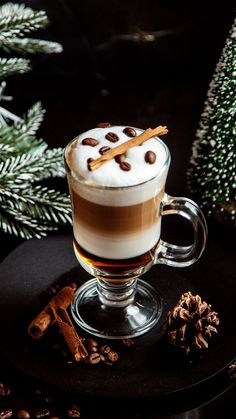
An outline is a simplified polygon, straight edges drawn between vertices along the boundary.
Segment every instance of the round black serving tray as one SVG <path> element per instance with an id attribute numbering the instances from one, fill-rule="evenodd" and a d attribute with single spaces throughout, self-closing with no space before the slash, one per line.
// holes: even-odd
<path id="1" fill-rule="evenodd" d="M 160 266 L 155 266 L 141 278 L 151 283 L 160 293 L 163 299 L 164 310 L 160 323 L 148 333 L 134 340 L 136 345 L 127 348 L 119 341 L 108 342 L 120 355 L 119 361 L 112 366 L 102 363 L 94 366 L 65 359 L 53 349 L 53 340 L 57 334 L 56 324 L 40 340 L 34 341 L 27 335 L 27 327 L 43 306 L 40 297 L 46 288 L 57 283 L 69 283 L 75 280 L 82 284 L 91 277 L 77 264 L 72 247 L 72 237 L 68 235 L 54 235 L 40 240 L 34 239 L 24 243 L 9 255 L 0 266 L 0 302 L 1 335 L 0 346 L 3 353 L 19 368 L 31 376 L 64 390 L 86 396 L 130 398 L 140 398 L 166 395 L 191 388 L 212 378 L 223 370 L 235 357 L 236 351 L 232 328 L 232 324 L 235 317 L 234 297 L 236 284 L 232 273 L 225 274 L 225 266 L 232 263 L 229 256 L 225 255 L 224 260 L 214 258 L 221 253 L 217 242 L 209 243 L 202 259 L 192 267 L 181 269 L 176 269 Z M 182 353 L 168 343 L 164 333 L 164 323 L 168 310 L 175 305 L 182 293 L 189 290 L 202 296 L 219 314 L 221 321 L 218 334 L 211 341 L 208 350 L 192 357 Z M 83 331 L 78 330 L 80 334 L 84 335 Z"/>

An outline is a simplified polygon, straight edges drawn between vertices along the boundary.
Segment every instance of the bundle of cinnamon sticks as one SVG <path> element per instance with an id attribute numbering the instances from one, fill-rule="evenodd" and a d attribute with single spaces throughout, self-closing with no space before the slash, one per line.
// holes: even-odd
<path id="1" fill-rule="evenodd" d="M 48 303 L 40 312 L 36 317 L 30 324 L 28 328 L 28 332 L 30 336 L 34 339 L 38 339 L 42 337 L 50 325 L 56 322 L 63 336 L 65 341 L 73 356 L 76 361 L 80 361 L 85 359 L 87 357 L 88 353 L 83 343 L 84 339 L 78 335 L 68 314 L 67 309 L 71 303 L 74 298 L 75 290 L 70 286 L 66 286 L 59 291 L 56 295 L 52 297 Z"/>

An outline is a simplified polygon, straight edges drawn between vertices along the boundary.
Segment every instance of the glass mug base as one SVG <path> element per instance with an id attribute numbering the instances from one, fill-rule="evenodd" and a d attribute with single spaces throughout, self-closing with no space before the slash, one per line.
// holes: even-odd
<path id="1" fill-rule="evenodd" d="M 120 339 L 136 337 L 148 332 L 152 327 L 158 323 L 162 313 L 162 299 L 153 287 L 144 281 L 139 279 L 134 279 L 117 283 L 110 282 L 93 278 L 80 287 L 71 306 L 71 310 L 74 321 L 84 330 L 89 333 L 98 337 L 112 339 Z"/>

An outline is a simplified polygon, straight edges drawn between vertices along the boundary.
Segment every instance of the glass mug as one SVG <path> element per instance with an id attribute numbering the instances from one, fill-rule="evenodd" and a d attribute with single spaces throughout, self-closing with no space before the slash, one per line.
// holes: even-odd
<path id="1" fill-rule="evenodd" d="M 95 277 L 87 281 L 78 289 L 71 307 L 72 314 L 75 321 L 82 329 L 98 337 L 117 339 L 136 337 L 150 330 L 159 321 L 162 311 L 162 299 L 152 285 L 138 278 L 156 264 L 163 264 L 175 267 L 185 267 L 197 262 L 205 247 L 207 235 L 207 227 L 204 215 L 196 203 L 187 198 L 169 196 L 165 191 L 165 185 L 170 163 L 170 153 L 166 144 L 156 137 L 165 149 L 166 159 L 157 176 L 139 184 L 123 187 L 111 187 L 95 185 L 88 181 L 73 170 L 70 159 L 70 154 L 77 137 L 66 146 L 64 157 L 72 208 L 74 241 L 73 242 L 75 255 L 83 268 Z M 160 238 L 162 217 L 169 214 L 177 214 L 187 219 L 192 224 L 194 235 L 193 244 L 188 246 L 180 246 L 167 243 Z"/>

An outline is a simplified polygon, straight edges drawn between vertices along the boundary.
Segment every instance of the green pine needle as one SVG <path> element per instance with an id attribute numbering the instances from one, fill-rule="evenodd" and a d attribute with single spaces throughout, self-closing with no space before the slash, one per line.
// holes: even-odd
<path id="1" fill-rule="evenodd" d="M 23 37 L 27 33 L 40 29 L 45 28 L 48 24 L 48 20 L 47 16 L 45 12 L 41 10 L 39 11 L 35 11 L 28 7 L 25 7 L 25 5 L 20 5 L 11 3 L 7 3 L 0 8 L 0 42 L 7 38 L 11 38 L 17 36 Z"/>
<path id="2" fill-rule="evenodd" d="M 17 73 L 23 73 L 27 72 L 31 70 L 30 61 L 26 59 L 20 58 L 9 58 L 11 59 L 4 58 L 0 58 L 0 79 L 4 78 Z"/>
<path id="3" fill-rule="evenodd" d="M 43 40 L 27 38 L 22 39 L 20 38 L 13 38 L 9 39 L 3 39 L 0 43 L 0 48 L 9 53 L 9 52 L 13 51 L 23 55 L 28 54 L 46 53 L 49 54 L 54 53 L 58 53 L 62 52 L 62 48 L 61 44 L 54 42 L 47 41 Z"/>

